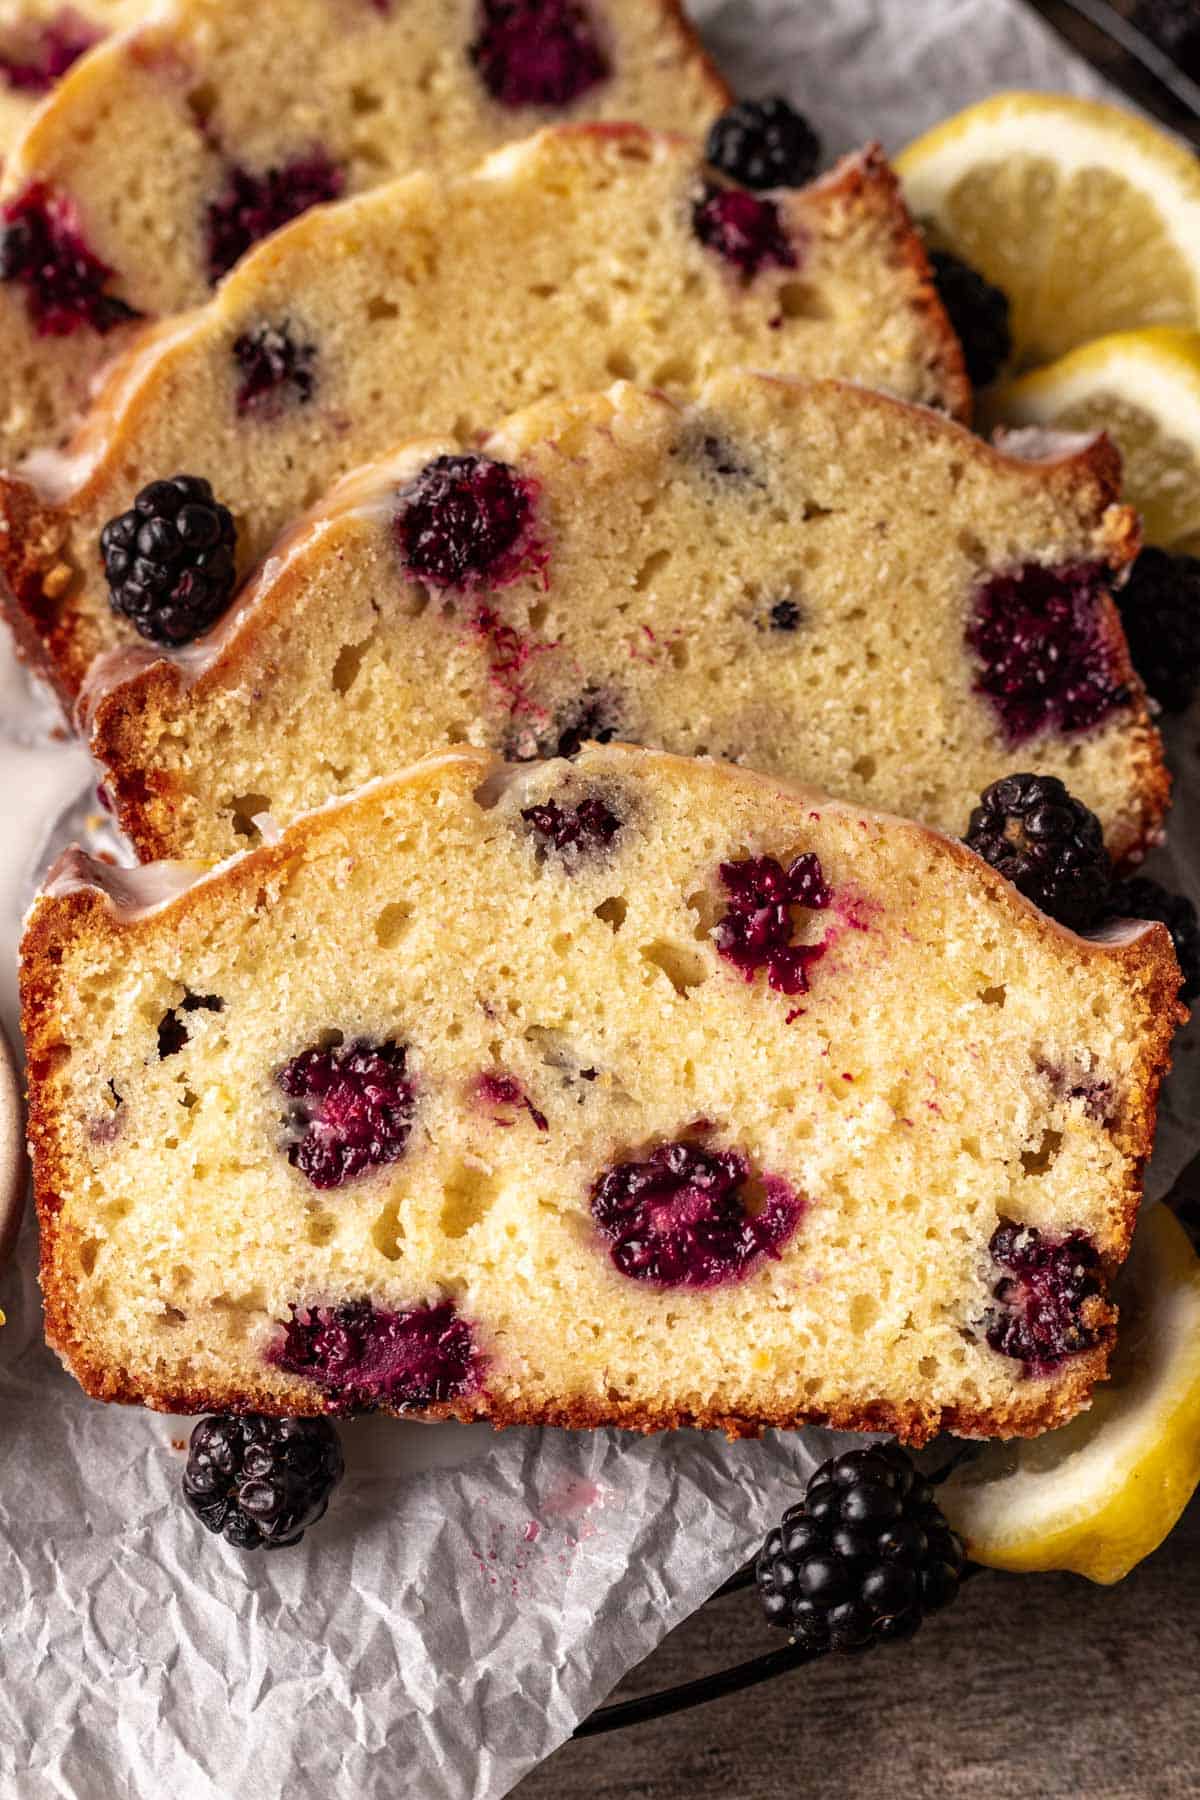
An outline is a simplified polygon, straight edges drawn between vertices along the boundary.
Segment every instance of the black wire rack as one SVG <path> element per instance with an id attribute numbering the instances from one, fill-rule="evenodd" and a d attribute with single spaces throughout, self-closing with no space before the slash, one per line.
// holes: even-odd
<path id="1" fill-rule="evenodd" d="M 1127 2 L 1122 8 L 1105 0 L 1026 0 L 1043 18 L 1066 37 L 1107 79 L 1166 124 L 1200 148 L 1200 88 L 1135 22 L 1135 7 Z M 578 1725 L 573 1737 L 586 1738 L 663 1718 L 766 1682 L 812 1661 L 819 1653 L 791 1643 L 743 1662 L 678 1685 L 600 1707 Z M 753 1564 L 736 1572 L 710 1596 L 708 1604 L 755 1585 Z"/>

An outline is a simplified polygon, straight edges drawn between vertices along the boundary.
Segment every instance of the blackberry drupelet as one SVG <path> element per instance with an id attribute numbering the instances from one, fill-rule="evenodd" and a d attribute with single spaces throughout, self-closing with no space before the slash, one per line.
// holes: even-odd
<path id="1" fill-rule="evenodd" d="M 369 1410 L 383 1404 L 399 1410 L 444 1404 L 479 1390 L 485 1365 L 469 1322 L 460 1316 L 452 1299 L 398 1313 L 363 1298 L 334 1307 L 291 1306 L 291 1317 L 268 1356 L 276 1367 L 315 1383 L 324 1392 L 330 1409 L 342 1413 Z"/>
<path id="2" fill-rule="evenodd" d="M 316 384 L 315 365 L 317 352 L 315 344 L 299 341 L 293 334 L 288 319 L 278 324 L 264 322 L 253 330 L 238 336 L 233 345 L 233 355 L 241 376 L 236 403 L 239 416 L 253 413 L 263 417 L 273 416 L 289 396 L 301 405 L 311 400 Z"/>
<path id="3" fill-rule="evenodd" d="M 257 243 L 316 205 L 339 199 L 345 188 L 345 172 L 319 148 L 284 165 L 257 172 L 238 166 L 228 168 L 223 192 L 207 208 L 209 278 L 214 285 Z"/>
<path id="4" fill-rule="evenodd" d="M 158 644 L 177 645 L 191 641 L 209 629 L 226 609 L 236 584 L 235 550 L 236 532 L 231 512 L 214 499 L 212 488 L 206 479 L 183 474 L 150 483 L 139 492 L 131 509 L 108 522 L 101 533 L 100 544 L 113 610 L 127 617 L 142 636 Z"/>
<path id="5" fill-rule="evenodd" d="M 624 1162 L 605 1169 L 592 1186 L 591 1211 L 598 1228 L 609 1243 L 613 1264 L 623 1276 L 660 1287 L 708 1288 L 745 1278 L 766 1256 L 776 1260 L 803 1216 L 803 1201 L 779 1177 L 763 1176 L 759 1182 L 759 1205 L 752 1210 L 753 1175 L 749 1158 L 738 1150 L 712 1150 L 686 1140 L 659 1144 L 644 1160 Z"/>
<path id="6" fill-rule="evenodd" d="M 0 212 L 0 281 L 19 283 L 24 289 L 27 309 L 38 336 L 65 337 L 85 328 L 102 336 L 141 316 L 131 305 L 106 290 L 115 269 L 96 256 L 84 239 L 74 202 L 37 181 L 8 201 Z"/>
<path id="7" fill-rule="evenodd" d="M 1189 705 L 1200 682 L 1200 559 L 1186 555 L 1173 555 L 1159 548 L 1146 548 L 1138 555 L 1125 586 L 1115 593 L 1134 666 L 1154 699 L 1168 712 L 1181 712 Z"/>
<path id="8" fill-rule="evenodd" d="M 731 107 L 714 122 L 706 139 L 705 159 L 715 170 L 755 191 L 783 186 L 799 187 L 814 179 L 822 152 L 819 138 L 805 118 L 780 96 L 744 101 Z"/>
<path id="9" fill-rule="evenodd" d="M 991 704 L 1010 744 L 1017 745 L 1042 732 L 1079 733 L 1091 731 L 1131 698 L 1122 657 L 1106 625 L 1104 605 L 1110 583 L 1106 566 L 1091 561 L 1049 567 L 1030 561 L 989 577 L 976 586 L 966 634 L 967 645 L 980 660 L 974 688 Z"/>
<path id="10" fill-rule="evenodd" d="M 218 1013 L 224 1010 L 224 1000 L 216 995 L 200 995 L 187 991 L 179 1007 L 169 1009 L 164 1013 L 157 1028 L 157 1048 L 159 1060 L 163 1060 L 182 1051 L 189 1041 L 190 1036 L 181 1014 L 204 1010 Z"/>
<path id="11" fill-rule="evenodd" d="M 620 829 L 621 821 L 599 796 L 590 796 L 574 806 L 561 807 L 555 799 L 522 810 L 521 817 L 542 844 L 561 852 L 596 852 L 610 845 Z"/>
<path id="12" fill-rule="evenodd" d="M 1010 357 L 1012 349 L 1008 297 L 966 262 L 950 253 L 933 250 L 929 256 L 936 287 L 954 329 L 962 344 L 968 377 L 973 387 L 982 388 L 993 382 Z"/>
<path id="13" fill-rule="evenodd" d="M 894 1444 L 873 1444 L 826 1461 L 810 1478 L 803 1501 L 789 1509 L 765 1540 L 756 1562 L 756 1578 L 767 1620 L 813 1652 L 857 1651 L 913 1635 L 926 1615 L 947 1606 L 957 1595 L 965 1563 L 963 1546 L 942 1515 L 931 1490 L 904 1451 Z"/>
<path id="14" fill-rule="evenodd" d="M 790 997 L 809 991 L 809 969 L 824 953 L 824 943 L 793 943 L 795 928 L 793 909 L 827 910 L 832 901 L 832 891 L 824 879 L 819 859 L 812 853 L 802 853 L 786 869 L 771 856 L 752 857 L 719 865 L 719 876 L 728 899 L 726 909 L 711 935 L 718 954 L 739 969 L 747 982 L 752 982 L 760 969 L 766 968 L 769 987 Z"/>
<path id="15" fill-rule="evenodd" d="M 394 532 L 405 566 L 413 577 L 440 588 L 467 588 L 484 583 L 494 587 L 510 582 L 538 562 L 541 552 L 532 539 L 537 486 L 506 463 L 481 455 L 471 453 L 436 457 L 399 490 Z"/>
<path id="16" fill-rule="evenodd" d="M 363 1038 L 341 1046 L 312 1045 L 277 1071 L 276 1084 L 291 1101 L 284 1148 L 289 1162 L 317 1189 L 334 1189 L 372 1169 L 401 1159 L 407 1146 L 416 1105 L 415 1089 L 407 1074 L 407 1046 L 392 1040 L 377 1042 Z"/>
<path id="17" fill-rule="evenodd" d="M 692 206 L 692 226 L 697 239 L 737 270 L 747 283 L 767 267 L 796 268 L 797 249 L 789 237 L 776 203 L 741 189 L 706 183 Z"/>
<path id="18" fill-rule="evenodd" d="M 1187 1003 L 1200 994 L 1200 921 L 1192 901 L 1183 895 L 1173 893 L 1151 878 L 1143 876 L 1113 885 L 1108 910 L 1112 916 L 1156 920 L 1166 925 L 1172 939 L 1183 976 L 1179 997 Z"/>
<path id="19" fill-rule="evenodd" d="M 579 0 L 479 0 L 478 33 L 467 52 L 484 86 L 496 101 L 507 107 L 566 107 L 611 74 L 611 65 L 591 10 Z"/>
<path id="20" fill-rule="evenodd" d="M 324 1515 L 331 1493 L 345 1471 L 337 1430 L 324 1418 L 272 1418 L 250 1415 L 204 1417 L 193 1429 L 182 1486 L 185 1503 L 209 1531 L 221 1535 L 239 1550 L 293 1546 Z"/>
<path id="21" fill-rule="evenodd" d="M 1099 820 L 1055 777 L 1021 773 L 1002 778 L 985 790 L 972 813 L 965 842 L 1045 913 L 1076 931 L 1094 928 L 1107 913 L 1112 871 Z"/>
<path id="22" fill-rule="evenodd" d="M 0 42 L 0 84 L 16 91 L 38 95 L 45 94 L 103 34 L 67 4 L 41 24 L 16 20 Z"/>
<path id="23" fill-rule="evenodd" d="M 988 1343 L 998 1353 L 1022 1362 L 1027 1374 L 1047 1374 L 1066 1358 L 1086 1350 L 1097 1341 L 1094 1329 L 1084 1320 L 1088 1302 L 1104 1291 L 1099 1256 L 1091 1239 L 1079 1230 L 1057 1238 L 1032 1227 L 1002 1218 L 989 1243 L 989 1255 L 1002 1273 L 991 1291 L 995 1305 L 989 1308 L 981 1324 Z"/>

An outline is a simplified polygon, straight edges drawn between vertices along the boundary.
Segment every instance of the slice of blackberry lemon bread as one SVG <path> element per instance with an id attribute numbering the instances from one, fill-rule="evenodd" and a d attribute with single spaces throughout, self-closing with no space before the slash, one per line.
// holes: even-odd
<path id="1" fill-rule="evenodd" d="M 1072 1416 L 1104 1373 L 1115 1320 L 1106 1285 L 1128 1248 L 1176 1011 L 1177 965 L 1161 925 L 1129 926 L 1090 942 L 1053 925 L 957 842 L 717 764 L 613 745 L 521 769 L 478 751 L 449 752 L 303 817 L 279 838 L 192 880 L 177 864 L 123 871 L 70 854 L 33 910 L 24 943 L 22 983 L 48 1335 L 90 1394 L 184 1411 L 389 1409 L 514 1423 L 723 1426 L 735 1432 L 814 1421 L 893 1429 L 915 1443 L 944 1426 L 970 1434 L 1032 1434 Z"/>
<path id="2" fill-rule="evenodd" d="M 503 423 L 474 450 L 452 437 L 426 439 L 352 475 L 280 541 L 220 628 L 174 656 L 141 644 L 96 662 L 80 710 L 121 823 L 141 856 L 220 857 L 244 846 L 262 812 L 278 823 L 455 740 L 494 747 L 514 760 L 569 753 L 586 740 L 619 738 L 687 754 L 710 754 L 963 832 L 979 792 L 1015 765 L 1060 775 L 1100 817 L 1117 860 L 1136 858 L 1159 827 L 1168 789 L 1161 751 L 1107 589 L 1137 548 L 1134 516 L 1116 501 L 1118 464 L 1106 441 L 1078 440 L 1070 453 L 1031 462 L 1002 455 L 950 421 L 857 387 L 728 373 L 685 406 L 621 383 L 601 397 L 545 402 Z"/>
<path id="3" fill-rule="evenodd" d="M 194 307 L 255 242 L 315 204 L 378 186 L 417 168 L 462 173 L 495 148 L 559 119 L 630 119 L 702 136 L 729 96 L 674 0 L 340 0 L 277 0 L 253 12 L 224 0 L 173 0 L 74 69 L 13 148 L 0 193 L 4 231 L 0 278 L 0 465 L 63 436 L 77 416 L 97 370 L 143 323 Z"/>
<path id="4" fill-rule="evenodd" d="M 99 537 L 148 482 L 184 474 L 207 479 L 236 519 L 236 568 L 245 573 L 276 534 L 340 475 L 416 431 L 450 432 L 464 441 L 510 409 L 552 394 L 601 386 L 617 375 L 687 394 L 711 374 L 742 364 L 785 373 L 846 375 L 957 411 L 967 404 L 960 356 L 887 165 L 874 153 L 850 159 L 817 185 L 767 196 L 707 185 L 696 145 L 632 125 L 558 127 L 496 154 L 478 173 L 449 184 L 423 174 L 304 216 L 250 255 L 206 308 L 162 329 L 115 369 L 70 457 L 41 457 L 30 481 L 0 482 L 0 568 L 7 577 L 8 604 L 27 645 L 40 648 L 65 692 L 75 692 L 93 655 L 135 638 L 134 627 L 111 606 Z M 234 570 L 225 562 L 228 584 L 207 582 L 171 620 L 172 638 L 203 630 L 230 595 Z M 136 592 L 123 604 L 155 631 Z"/>

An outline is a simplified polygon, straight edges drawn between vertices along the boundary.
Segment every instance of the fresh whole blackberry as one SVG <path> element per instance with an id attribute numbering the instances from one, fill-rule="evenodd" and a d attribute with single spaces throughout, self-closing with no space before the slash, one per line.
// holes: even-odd
<path id="1" fill-rule="evenodd" d="M 1159 548 L 1147 548 L 1137 557 L 1125 586 L 1115 593 L 1134 666 L 1154 699 L 1168 712 L 1185 711 L 1200 684 L 1200 559 L 1186 555 L 1173 555 Z"/>
<path id="2" fill-rule="evenodd" d="M 1002 290 L 991 283 L 968 263 L 948 252 L 932 250 L 929 257 L 935 284 L 952 326 L 962 345 L 968 378 L 974 388 L 983 388 L 993 382 L 1006 364 L 1012 352 L 1008 298 Z"/>
<path id="3" fill-rule="evenodd" d="M 1157 920 L 1166 925 L 1172 939 L 1183 977 L 1178 997 L 1187 1002 L 1200 995 L 1200 921 L 1192 901 L 1184 895 L 1172 893 L 1155 880 L 1143 876 L 1116 884 L 1111 891 L 1109 910 L 1113 917 Z"/>
<path id="4" fill-rule="evenodd" d="M 273 1418 L 251 1415 L 205 1417 L 193 1428 L 182 1486 L 187 1505 L 206 1528 L 242 1550 L 282 1548 L 298 1543 L 306 1530 L 324 1515 L 330 1495 L 345 1471 L 337 1429 L 325 1418 Z"/>
<path id="5" fill-rule="evenodd" d="M 828 1460 L 812 1475 L 803 1498 L 767 1536 L 756 1560 L 756 1580 L 767 1620 L 816 1654 L 832 1650 L 852 1652 L 911 1636 L 929 1613 L 942 1609 L 956 1597 L 965 1566 L 964 1548 L 937 1506 L 931 1486 L 919 1474 L 908 1455 L 895 1444 L 873 1444 Z"/>
<path id="6" fill-rule="evenodd" d="M 236 531 L 231 512 L 215 500 L 210 484 L 204 479 L 183 474 L 150 483 L 139 492 L 132 508 L 108 522 L 101 533 L 100 544 L 113 610 L 127 617 L 142 636 L 157 644 L 181 645 L 205 633 L 224 612 L 234 591 Z"/>
<path id="7" fill-rule="evenodd" d="M 782 97 L 776 96 L 744 101 L 728 109 L 712 124 L 706 141 L 705 160 L 724 175 L 754 190 L 801 186 L 812 180 L 818 169 L 821 151 L 819 138 L 805 118 Z"/>
<path id="8" fill-rule="evenodd" d="M 1099 820 L 1055 777 L 1021 773 L 1002 778 L 985 790 L 972 813 L 965 842 L 1045 913 L 1073 930 L 1086 931 L 1098 925 L 1107 913 L 1112 871 Z"/>

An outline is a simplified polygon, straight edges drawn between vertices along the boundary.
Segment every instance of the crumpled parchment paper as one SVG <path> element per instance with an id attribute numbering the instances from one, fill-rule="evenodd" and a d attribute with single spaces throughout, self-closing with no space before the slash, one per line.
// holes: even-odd
<path id="1" fill-rule="evenodd" d="M 17 1264 L 0 1282 L 8 1324 L 0 1336 L 0 1792 L 17 1800 L 285 1800 L 496 1800 L 568 1735 L 620 1678 L 738 1566 L 835 1439 L 814 1431 L 735 1446 L 694 1432 L 651 1438 L 358 1421 L 344 1431 L 350 1472 L 327 1519 L 293 1552 L 245 1559 L 200 1531 L 176 1500 L 187 1423 L 88 1402 L 41 1344 L 33 1222 L 27 1221 Z M 701 0 L 694 7 L 708 41 L 740 93 L 785 90 L 816 122 L 835 153 L 875 135 L 890 149 L 965 103 L 1010 84 L 1103 93 L 1103 84 L 1014 0 Z M 83 826 L 89 770 L 83 751 L 61 740 L 9 660 L 0 660 L 0 809 L 8 827 L 0 888 L 0 1013 L 13 1023 L 16 922 L 51 851 Z M 1200 896 L 1200 793 L 1194 722 L 1171 733 L 1179 785 L 1170 852 L 1158 855 L 1159 871 Z M 1200 1145 L 1195 1057 L 1184 1042 L 1164 1115 L 1150 1191 L 1159 1196 Z"/>

